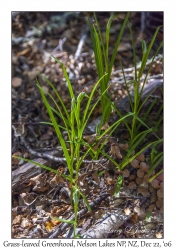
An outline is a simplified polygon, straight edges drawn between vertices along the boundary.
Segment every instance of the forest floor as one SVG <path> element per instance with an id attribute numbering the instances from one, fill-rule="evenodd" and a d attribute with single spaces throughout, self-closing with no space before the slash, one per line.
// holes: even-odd
<path id="1" fill-rule="evenodd" d="M 38 162 L 51 167 L 62 173 L 67 173 L 66 162 L 57 162 L 38 157 L 39 153 L 45 153 L 55 157 L 63 157 L 63 153 L 53 127 L 39 122 L 51 122 L 36 84 L 37 77 L 43 89 L 53 94 L 50 88 L 38 74 L 42 74 L 54 84 L 68 110 L 70 109 L 71 102 L 66 81 L 61 68 L 50 55 L 53 54 L 65 65 L 76 96 L 84 90 L 89 95 L 94 85 L 98 80 L 90 35 L 88 28 L 87 17 L 85 13 L 71 12 L 54 13 L 40 12 L 12 12 L 12 123 L 13 127 L 12 138 L 12 154 L 29 159 L 33 159 Z M 88 164 L 82 164 L 78 182 L 92 207 L 92 212 L 86 211 L 84 202 L 80 200 L 79 209 L 80 213 L 78 222 L 77 233 L 86 238 L 163 238 L 163 173 L 149 184 L 148 177 L 150 150 L 144 152 L 135 159 L 122 171 L 116 168 L 113 163 L 103 157 L 99 158 L 98 164 L 94 164 L 90 158 Z M 33 164 L 12 158 L 12 238 L 71 238 L 73 234 L 71 226 L 54 219 L 53 217 L 69 218 L 74 215 L 70 199 L 69 183 L 61 177 L 51 172 L 45 170 Z M 121 58 L 128 82 L 133 79 L 133 55 L 129 30 L 127 27 L 120 44 L 110 80 L 109 94 L 116 107 L 119 102 L 125 112 L 128 108 L 120 101 L 128 98 L 119 61 Z M 121 163 L 128 146 L 129 138 L 127 130 L 123 127 L 117 129 L 105 144 L 105 150 L 110 154 L 114 153 L 115 159 Z M 154 33 L 149 28 L 141 30 L 141 18 L 140 13 L 131 13 L 130 20 L 133 30 L 137 55 L 137 62 L 141 61 L 142 48 L 139 38 L 149 41 Z M 163 84 L 163 73 L 162 58 L 159 54 L 149 75 L 150 82 L 155 79 Z M 111 54 L 123 21 L 124 12 L 119 17 L 115 19 L 111 27 L 110 47 L 109 54 Z M 88 143 L 92 142 L 94 134 L 94 122 L 101 114 L 100 104 L 95 110 L 86 131 L 84 137 Z M 97 15 L 101 27 L 105 27 L 111 13 L 99 13 Z M 123 175 L 123 182 L 118 195 L 114 196 L 119 175 Z M 17 134 L 25 129 L 25 136 L 23 140 Z M 153 115 L 157 112 L 158 102 L 153 111 Z M 163 38 L 159 33 L 157 43 Z M 156 171 L 163 168 L 162 162 Z M 156 94 L 162 100 L 159 90 Z M 157 48 L 155 43 L 152 56 Z M 30 148 L 36 153 L 31 153 Z M 84 43 L 80 47 L 80 41 Z M 159 130 L 161 137 L 163 132 Z"/>

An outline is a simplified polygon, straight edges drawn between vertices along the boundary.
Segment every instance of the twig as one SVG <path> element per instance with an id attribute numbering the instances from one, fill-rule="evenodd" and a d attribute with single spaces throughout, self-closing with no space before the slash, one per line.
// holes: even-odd
<path id="1" fill-rule="evenodd" d="M 77 49 L 75 53 L 74 59 L 77 60 L 82 50 L 85 40 L 87 36 L 88 30 L 88 28 L 86 28 L 85 32 L 82 36 L 79 42 Z"/>
<path id="2" fill-rule="evenodd" d="M 43 158 L 51 160 L 55 162 L 58 162 L 64 164 L 66 163 L 66 158 L 62 157 L 56 157 L 51 155 L 45 154 L 47 153 L 42 153 L 34 151 L 28 144 L 26 141 L 24 136 L 19 137 L 21 138 L 21 141 L 30 154 L 39 158 Z M 83 160 L 82 162 L 86 164 L 93 163 L 100 163 L 101 159 L 97 160 Z M 74 161 L 76 161 L 76 158 L 74 158 Z"/>

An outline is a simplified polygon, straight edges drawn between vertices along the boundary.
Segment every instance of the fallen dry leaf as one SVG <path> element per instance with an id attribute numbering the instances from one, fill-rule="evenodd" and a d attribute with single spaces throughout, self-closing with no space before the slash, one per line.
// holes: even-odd
<path id="1" fill-rule="evenodd" d="M 64 183 L 65 182 L 63 178 L 60 176 L 56 174 L 50 182 L 50 184 L 52 188 L 59 184 L 60 183 Z"/>
<path id="2" fill-rule="evenodd" d="M 124 211 L 125 215 L 130 215 L 131 213 L 131 211 L 129 207 L 125 208 Z"/>
<path id="3" fill-rule="evenodd" d="M 12 225 L 19 224 L 21 223 L 22 217 L 24 215 L 17 215 L 12 222 Z"/>
<path id="4" fill-rule="evenodd" d="M 47 182 L 47 175 L 40 174 L 35 177 L 30 179 L 31 182 L 35 185 L 33 189 L 33 191 L 44 192 L 48 190 L 49 188 L 49 186 Z"/>
<path id="5" fill-rule="evenodd" d="M 110 185 L 115 183 L 117 181 L 109 177 L 107 177 L 106 180 L 107 185 Z"/>
<path id="6" fill-rule="evenodd" d="M 111 154 L 119 159 L 122 159 L 122 156 L 120 152 L 119 145 L 118 147 L 117 143 L 112 143 L 114 144 L 111 144 L 110 152 Z"/>
<path id="7" fill-rule="evenodd" d="M 105 131 L 106 130 L 109 128 L 109 125 L 107 121 L 102 127 L 101 130 Z"/>
<path id="8" fill-rule="evenodd" d="M 122 150 L 126 151 L 124 150 L 127 150 L 129 146 L 128 143 L 124 143 L 126 144 L 119 144 L 119 146 Z"/>
<path id="9" fill-rule="evenodd" d="M 162 238 L 163 237 L 161 232 L 157 232 L 155 236 L 157 237 L 155 238 Z"/>
<path id="10" fill-rule="evenodd" d="M 45 223 L 45 227 L 47 231 L 52 231 L 52 225 L 50 221 L 48 221 Z"/>
<path id="11" fill-rule="evenodd" d="M 26 228 L 26 227 L 30 227 L 31 223 L 29 220 L 29 219 L 23 217 L 21 223 L 21 227 Z"/>
<path id="12" fill-rule="evenodd" d="M 137 212 L 138 214 L 134 214 L 132 215 L 131 220 L 134 224 L 138 223 L 138 215 L 139 214 L 141 214 L 140 213 L 140 209 L 139 208 L 139 213 L 138 212 Z"/>

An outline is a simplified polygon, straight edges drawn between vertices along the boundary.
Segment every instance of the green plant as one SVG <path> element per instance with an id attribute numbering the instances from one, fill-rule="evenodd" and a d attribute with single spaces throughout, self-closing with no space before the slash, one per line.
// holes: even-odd
<path id="1" fill-rule="evenodd" d="M 150 156 L 150 167 L 148 173 L 148 178 L 159 165 L 163 160 L 163 152 L 159 151 L 161 150 L 156 149 L 157 146 L 162 146 L 162 143 L 159 143 L 157 144 L 152 148 Z M 150 178 L 149 177 L 149 182 L 153 182 L 151 181 L 153 180 L 163 172 L 163 169 L 162 169 L 159 171 L 154 175 Z"/>
<path id="2" fill-rule="evenodd" d="M 86 196 L 82 193 L 80 188 L 78 185 L 78 181 L 79 171 L 82 163 L 86 156 L 91 152 L 93 147 L 109 132 L 109 130 L 113 131 L 126 118 L 123 117 L 117 121 L 107 130 L 100 136 L 96 138 L 96 141 L 91 145 L 85 142 L 83 138 L 83 133 L 86 126 L 93 111 L 100 100 L 101 96 L 99 97 L 93 105 L 91 105 L 92 99 L 95 92 L 100 82 L 106 75 L 102 76 L 99 80 L 94 86 L 89 97 L 85 92 L 81 92 L 76 98 L 72 86 L 65 68 L 63 64 L 56 58 L 52 56 L 55 60 L 62 68 L 65 77 L 67 81 L 70 96 L 71 100 L 71 107 L 70 111 L 68 111 L 61 98 L 59 94 L 52 83 L 46 78 L 42 74 L 41 76 L 48 84 L 52 89 L 58 99 L 57 102 L 55 99 L 50 93 L 45 91 L 41 86 L 37 78 L 37 85 L 51 121 L 49 124 L 53 126 L 63 151 L 66 161 L 68 169 L 69 174 L 65 175 L 61 174 L 70 184 L 71 195 L 71 199 L 72 205 L 74 209 L 75 218 L 73 221 L 63 221 L 72 224 L 73 224 L 74 228 L 74 237 L 76 237 L 77 218 L 79 201 L 80 197 L 83 199 L 88 209 L 91 210 L 88 202 Z M 43 168 L 53 172 L 60 175 L 57 171 L 53 169 L 38 163 L 31 160 L 23 159 L 26 161 L 31 162 Z M 81 107 L 81 103 L 85 101 L 86 97 L 86 105 L 84 110 L 82 113 Z M 63 131 L 66 131 L 68 135 L 68 139 L 66 142 L 63 137 Z M 87 146 L 87 149 L 80 155 L 82 145 Z M 51 106 L 48 100 L 49 98 L 52 100 L 56 108 Z M 62 120 L 62 124 L 58 124 L 57 117 Z M 133 115 L 131 113 L 126 115 L 126 117 Z M 105 94 L 106 90 L 103 94 L 101 95 Z M 59 220 L 62 221 L 64 220 L 62 219 Z"/>
<path id="3" fill-rule="evenodd" d="M 147 129 L 148 127 L 145 123 L 152 108 L 155 103 L 153 102 L 139 121 L 138 117 L 142 109 L 154 90 L 142 101 L 141 100 L 142 95 L 144 87 L 146 83 L 148 75 L 153 64 L 155 58 L 162 47 L 163 46 L 163 42 L 161 42 L 154 55 L 152 59 L 148 69 L 145 75 L 144 80 L 142 86 L 140 85 L 141 81 L 146 65 L 146 63 L 150 54 L 150 52 L 156 38 L 158 32 L 161 26 L 157 28 L 151 41 L 147 48 L 146 42 L 143 40 L 141 40 L 142 46 L 142 53 L 143 53 L 140 67 L 138 70 L 136 59 L 136 52 L 135 48 L 133 35 L 131 25 L 129 22 L 128 24 L 132 41 L 132 45 L 134 62 L 135 72 L 134 76 L 134 80 L 130 81 L 127 84 L 124 71 L 122 66 L 124 79 L 129 99 L 131 109 L 135 116 L 133 116 L 131 128 L 129 128 L 127 124 L 128 131 L 130 132 L 130 139 L 131 137 L 130 143 L 131 147 L 133 145 L 139 133 L 140 125 L 144 125 Z M 129 87 L 132 83 L 134 88 L 134 92 L 133 101 L 130 94 Z M 161 118 L 156 124 L 155 129 L 157 128 L 161 121 Z M 161 111 L 163 107 L 162 105 L 159 112 L 161 112 Z M 160 139 L 157 135 L 156 138 Z"/>
<path id="4" fill-rule="evenodd" d="M 103 39 L 103 38 L 97 18 L 95 12 L 94 14 L 95 24 L 91 22 L 90 18 L 89 20 L 89 24 L 94 53 L 98 76 L 100 78 L 106 73 L 107 73 L 106 77 L 104 77 L 100 83 L 101 99 L 102 117 L 98 132 L 100 132 L 101 128 L 105 122 L 106 122 L 110 115 L 111 111 L 111 102 L 109 97 L 107 91 L 106 91 L 108 87 L 112 69 L 117 52 L 123 32 L 127 23 L 130 13 L 127 13 L 122 26 L 119 33 L 118 38 L 114 47 L 114 49 L 110 60 L 109 55 L 109 46 L 110 30 L 112 22 L 112 20 L 117 16 L 113 14 L 112 14 L 108 21 L 107 25 L 106 26 L 106 30 L 105 39 Z"/>
<path id="5" fill-rule="evenodd" d="M 148 47 L 144 40 L 141 40 L 142 46 L 142 50 L 143 54 L 139 70 L 138 69 L 138 65 L 136 59 L 136 53 L 131 25 L 128 21 L 128 24 L 132 41 L 133 57 L 134 65 L 135 69 L 134 74 L 134 80 L 127 82 L 126 83 L 126 79 L 121 61 L 121 65 L 125 82 L 126 89 L 128 94 L 131 110 L 134 116 L 130 117 L 131 123 L 125 119 L 123 120 L 130 134 L 130 146 L 128 151 L 121 164 L 119 164 L 113 160 L 110 156 L 103 151 L 103 147 L 106 141 L 105 139 L 101 145 L 98 149 L 94 151 L 92 147 L 93 154 L 96 160 L 101 152 L 105 157 L 110 159 L 118 168 L 122 169 L 133 159 L 147 148 L 147 147 L 157 145 L 157 143 L 162 143 L 163 140 L 159 137 L 156 133 L 162 121 L 162 117 L 158 119 L 155 125 L 152 124 L 151 128 L 146 124 L 149 116 L 152 109 L 155 104 L 156 100 L 154 100 L 142 117 L 140 114 L 142 109 L 154 90 L 142 101 L 141 100 L 142 95 L 144 87 L 146 83 L 148 75 L 156 57 L 163 45 L 162 41 L 154 55 L 152 59 L 148 69 L 145 75 L 144 80 L 142 86 L 140 85 L 141 79 L 145 70 L 147 61 L 149 57 L 150 53 L 158 32 L 161 26 L 157 28 L 153 37 Z M 109 74 L 100 82 L 100 87 L 101 93 L 107 89 L 109 85 L 109 81 L 111 74 L 111 72 L 117 52 L 118 47 L 124 30 L 129 17 L 129 13 L 127 13 L 122 26 L 112 54 L 111 60 L 109 60 L 109 47 L 110 29 L 112 21 L 115 16 L 114 14 L 110 17 L 107 24 L 106 29 L 105 40 L 103 38 L 97 18 L 94 13 L 95 24 L 89 20 L 89 25 L 91 34 L 91 38 L 93 46 L 96 65 L 99 78 L 106 72 Z M 102 119 L 99 127 L 98 134 L 102 126 L 108 118 L 112 109 L 116 111 L 120 118 L 124 117 L 123 116 L 110 100 L 107 91 L 101 98 L 102 115 Z M 140 150 L 136 154 L 132 156 L 133 150 L 136 150 L 144 142 L 147 135 L 153 134 L 157 140 L 153 142 L 149 143 L 145 146 L 142 146 Z M 131 96 L 129 85 L 133 85 L 134 91 L 133 99 Z M 157 117 L 162 111 L 163 105 L 161 105 L 157 114 Z M 146 128 L 144 131 L 140 132 L 139 133 L 141 125 Z M 103 132 L 101 137 L 98 138 L 103 138 Z"/>
<path id="6" fill-rule="evenodd" d="M 163 139 L 159 137 L 156 133 L 161 128 L 161 124 L 163 119 L 162 115 L 159 119 L 159 117 L 163 109 L 163 104 L 161 104 L 159 109 L 155 117 L 156 123 L 151 122 L 151 129 L 147 124 L 148 119 L 151 111 L 156 102 L 156 99 L 153 101 L 144 113 L 144 115 L 140 115 L 142 109 L 154 90 L 154 88 L 151 92 L 144 100 L 141 100 L 142 95 L 144 86 L 146 83 L 148 75 L 156 57 L 163 45 L 163 43 L 161 42 L 155 53 L 153 57 L 146 73 L 144 79 L 142 87 L 141 88 L 140 82 L 146 67 L 146 63 L 158 32 L 161 26 L 157 28 L 153 37 L 147 49 L 146 41 L 141 40 L 142 44 L 142 49 L 143 53 L 142 60 L 140 64 L 140 68 L 138 71 L 138 66 L 136 60 L 136 54 L 133 37 L 131 25 L 129 23 L 129 27 L 132 40 L 132 44 L 134 59 L 135 75 L 134 80 L 127 82 L 126 83 L 126 79 L 123 68 L 122 63 L 121 64 L 122 69 L 125 83 L 128 94 L 131 110 L 133 115 L 130 122 L 126 119 L 123 121 L 125 124 L 130 134 L 130 143 L 128 151 L 120 165 L 114 161 L 111 157 L 103 152 L 102 153 L 114 163 L 118 168 L 123 169 L 130 162 L 135 158 L 147 148 L 151 147 L 154 149 L 158 144 L 162 145 Z M 155 156 L 157 157 L 151 157 L 151 164 L 149 174 L 150 175 L 153 171 L 163 159 L 163 153 L 161 152 Z M 144 142 L 149 140 L 145 138 L 150 134 L 154 135 L 156 139 L 145 145 Z M 134 90 L 133 99 L 131 96 L 129 87 L 132 83 Z M 120 118 L 123 116 L 116 107 L 112 104 L 114 110 L 116 111 Z M 161 170 L 154 176 L 150 179 L 152 180 L 164 170 Z M 140 132 L 140 128 L 141 126 L 145 127 L 145 130 Z M 133 151 L 137 151 L 137 153 L 133 155 Z M 140 148 L 140 150 L 137 149 Z"/>

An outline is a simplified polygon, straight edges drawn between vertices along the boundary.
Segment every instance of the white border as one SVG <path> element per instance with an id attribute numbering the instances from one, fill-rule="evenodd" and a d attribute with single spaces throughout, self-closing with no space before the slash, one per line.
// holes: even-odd
<path id="1" fill-rule="evenodd" d="M 34 0 L 26 1 L 11 1 L 7 0 L 1 2 L 0 29 L 0 52 L 1 57 L 0 62 L 1 81 L 0 88 L 0 106 L 1 110 L 0 115 L 1 119 L 0 126 L 0 156 L 1 161 L 0 198 L 1 202 L 0 209 L 0 237 L 1 235 L 0 246 L 4 240 L 8 240 L 10 242 L 15 242 L 15 240 L 11 240 L 11 234 L 10 230 L 11 226 L 11 174 L 11 93 L 11 11 L 81 11 L 160 11 L 164 11 L 164 39 L 165 43 L 164 48 L 164 65 L 165 69 L 164 88 L 164 123 L 165 127 L 164 132 L 165 147 L 164 149 L 165 155 L 164 159 L 165 177 L 164 183 L 165 191 L 165 199 L 164 203 L 165 215 L 165 233 L 164 240 L 157 240 L 157 242 L 166 242 L 173 241 L 174 235 L 174 213 L 175 209 L 174 204 L 174 180 L 175 176 L 174 159 L 175 152 L 174 131 L 175 117 L 174 113 L 175 107 L 174 102 L 175 98 L 174 83 L 175 60 L 174 51 L 174 28 L 175 18 L 173 1 L 169 1 L 167 2 L 162 0 L 156 1 L 149 0 L 145 1 L 132 0 L 118 1 L 94 1 L 90 0 L 86 1 L 76 1 L 71 0 L 67 1 L 57 1 L 53 0 L 45 1 L 38 1 Z M 149 242 L 153 240 L 145 240 Z M 142 249 L 147 249 L 143 247 Z"/>

